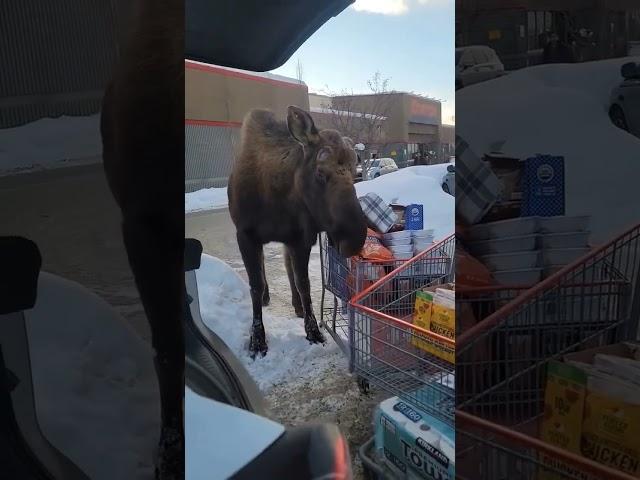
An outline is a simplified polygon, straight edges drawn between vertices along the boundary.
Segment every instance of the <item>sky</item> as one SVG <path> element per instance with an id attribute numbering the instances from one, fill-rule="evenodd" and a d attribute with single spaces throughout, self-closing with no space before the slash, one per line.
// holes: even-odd
<path id="1" fill-rule="evenodd" d="M 298 62 L 302 67 L 302 79 L 313 93 L 339 93 L 344 90 L 362 94 L 368 92 L 367 81 L 377 71 L 385 78 L 389 78 L 388 88 L 392 90 L 413 92 L 442 100 L 442 123 L 455 123 L 455 85 L 454 62 L 455 0 L 357 0 L 352 5 L 326 23 L 305 42 L 283 66 L 272 72 L 297 79 Z"/>

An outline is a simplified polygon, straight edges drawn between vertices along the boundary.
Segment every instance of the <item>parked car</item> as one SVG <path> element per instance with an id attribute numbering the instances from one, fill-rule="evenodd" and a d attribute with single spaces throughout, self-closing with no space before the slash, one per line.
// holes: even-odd
<path id="1" fill-rule="evenodd" d="M 442 187 L 445 192 L 455 197 L 455 163 L 451 163 L 447 165 L 447 173 L 443 176 L 442 181 Z"/>
<path id="2" fill-rule="evenodd" d="M 456 89 L 462 88 L 477 83 L 485 81 L 501 76 L 505 74 L 504 66 L 495 51 L 489 47 L 485 46 L 467 46 L 456 48 L 455 55 Z"/>
<path id="3" fill-rule="evenodd" d="M 398 166 L 392 158 L 382 158 L 371 160 L 367 170 L 367 179 L 373 179 L 378 177 L 382 175 L 394 172 L 398 170 Z"/>
<path id="4" fill-rule="evenodd" d="M 610 100 L 611 106 L 609 110 L 609 115 L 612 122 L 617 126 L 640 138 L 640 63 L 632 62 L 623 64 L 621 68 L 622 82 L 612 90 Z"/>

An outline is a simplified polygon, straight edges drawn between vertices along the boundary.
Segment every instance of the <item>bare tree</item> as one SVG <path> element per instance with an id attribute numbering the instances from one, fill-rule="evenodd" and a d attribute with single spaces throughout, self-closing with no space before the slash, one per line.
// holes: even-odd
<path id="1" fill-rule="evenodd" d="M 363 95 L 354 95 L 353 91 L 342 91 L 338 94 L 327 91 L 331 101 L 322 106 L 330 113 L 328 121 L 332 127 L 353 140 L 355 144 L 362 143 L 370 153 L 371 149 L 383 150 L 386 146 L 384 124 L 388 117 L 392 103 L 390 93 L 394 93 L 388 89 L 390 79 L 384 77 L 377 71 L 367 82 L 369 92 Z M 363 178 L 366 178 L 372 158 L 361 158 Z"/>

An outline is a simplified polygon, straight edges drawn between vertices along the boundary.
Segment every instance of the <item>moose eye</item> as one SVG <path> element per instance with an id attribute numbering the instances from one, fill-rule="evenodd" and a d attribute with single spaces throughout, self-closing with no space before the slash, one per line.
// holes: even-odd
<path id="1" fill-rule="evenodd" d="M 323 147 L 318 153 L 316 158 L 317 162 L 321 163 L 326 162 L 329 158 L 331 154 L 331 150 L 327 147 Z"/>

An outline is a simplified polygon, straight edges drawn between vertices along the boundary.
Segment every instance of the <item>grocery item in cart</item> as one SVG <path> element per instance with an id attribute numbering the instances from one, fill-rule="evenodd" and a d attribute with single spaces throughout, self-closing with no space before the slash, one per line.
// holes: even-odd
<path id="1" fill-rule="evenodd" d="M 400 478 L 449 479 L 455 479 L 455 432 L 452 426 L 427 413 L 398 397 L 392 397 L 379 404 L 374 413 L 375 447 L 378 459 Z"/>
<path id="2" fill-rule="evenodd" d="M 467 142 L 461 136 L 456 136 L 457 167 L 456 194 L 455 199 L 456 215 L 468 225 L 472 225 L 480 221 L 496 202 L 503 188 L 500 181 L 487 164 L 480 159 L 470 148 Z"/>
<path id="3" fill-rule="evenodd" d="M 405 216 L 405 228 L 408 230 L 421 230 L 424 228 L 423 209 L 423 205 L 419 204 L 411 204 L 406 207 Z"/>
<path id="4" fill-rule="evenodd" d="M 383 245 L 380 235 L 371 229 L 367 229 L 367 234 L 364 245 L 359 256 L 367 260 L 390 260 L 394 258 L 392 252 Z"/>
<path id="5" fill-rule="evenodd" d="M 458 243 L 455 254 L 457 266 L 456 277 L 457 277 L 456 282 L 466 286 L 486 286 L 494 283 L 490 272 L 484 264 L 471 255 Z"/>
<path id="6" fill-rule="evenodd" d="M 551 361 L 548 366 L 545 394 L 545 411 L 541 429 L 541 436 L 544 441 L 603 464 L 630 474 L 636 477 L 640 475 L 640 388 L 633 380 L 640 369 L 640 362 L 635 359 L 640 349 L 640 344 L 622 343 L 566 355 L 563 362 Z M 554 480 L 562 477 L 549 473 L 540 476 L 540 480 Z M 549 458 L 542 454 L 542 462 L 549 463 Z M 610 369 L 616 364 L 622 367 Z"/>
<path id="7" fill-rule="evenodd" d="M 523 175 L 523 198 L 521 216 L 556 216 L 565 214 L 565 190 L 564 167 L 564 156 L 539 155 L 526 160 Z"/>
<path id="8" fill-rule="evenodd" d="M 422 291 L 417 291 L 416 296 L 413 319 L 413 323 L 417 326 L 441 336 L 451 339 L 455 339 L 455 300 L 454 303 L 454 308 L 450 308 L 450 299 L 442 300 L 442 294 L 440 295 L 439 303 L 435 304 L 434 297 L 436 296 L 435 287 L 431 287 Z M 411 339 L 413 345 L 427 352 L 452 363 L 454 360 L 454 349 L 437 340 L 417 332 Z"/>
<path id="9" fill-rule="evenodd" d="M 381 197 L 374 193 L 371 192 L 359 198 L 359 201 L 363 211 L 368 220 L 369 224 L 373 226 L 378 232 L 387 233 L 396 224 L 397 218 L 391 207 L 385 203 Z"/>

